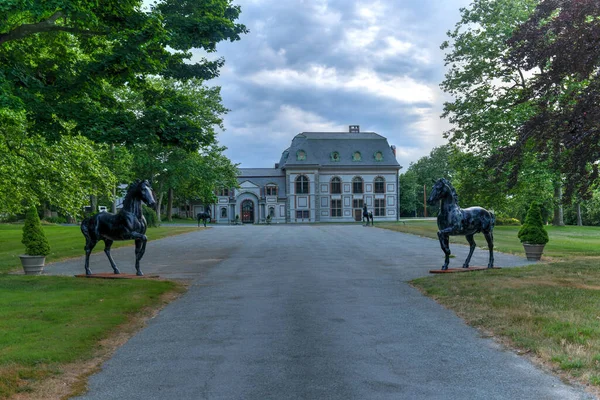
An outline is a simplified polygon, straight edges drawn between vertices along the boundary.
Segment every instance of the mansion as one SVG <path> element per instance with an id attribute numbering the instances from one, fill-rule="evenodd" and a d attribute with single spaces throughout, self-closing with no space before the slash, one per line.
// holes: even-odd
<path id="1" fill-rule="evenodd" d="M 272 223 L 340 222 L 361 221 L 363 205 L 372 212 L 376 221 L 397 221 L 399 214 L 399 195 L 398 178 L 400 167 L 396 159 L 396 148 L 389 145 L 386 138 L 374 132 L 360 132 L 359 126 L 351 125 L 348 132 L 302 132 L 294 137 L 289 148 L 282 152 L 280 161 L 271 168 L 240 168 L 238 178 L 239 188 L 222 189 L 217 195 L 219 201 L 211 206 L 213 223 L 231 223 L 238 215 L 241 223 L 265 223 L 268 215 Z M 198 206 L 196 212 L 204 211 Z"/>

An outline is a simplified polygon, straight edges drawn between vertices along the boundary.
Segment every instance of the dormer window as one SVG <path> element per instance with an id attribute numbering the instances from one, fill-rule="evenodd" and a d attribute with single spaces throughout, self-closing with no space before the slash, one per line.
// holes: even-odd
<path id="1" fill-rule="evenodd" d="M 354 162 L 360 161 L 362 160 L 362 156 L 360 152 L 359 151 L 355 151 L 352 156 L 352 161 L 356 161 Z"/>
<path id="2" fill-rule="evenodd" d="M 340 160 L 340 156 L 339 152 L 335 151 L 331 153 L 330 158 L 331 156 L 331 161 L 335 162 L 339 162 Z"/>
<path id="3" fill-rule="evenodd" d="M 306 159 L 306 152 L 304 150 L 300 150 L 296 152 L 297 160 L 298 161 L 305 161 Z"/>
<path id="4" fill-rule="evenodd" d="M 374 157 L 375 161 L 379 162 L 383 161 L 383 153 L 380 151 L 378 151 L 374 153 Z"/>

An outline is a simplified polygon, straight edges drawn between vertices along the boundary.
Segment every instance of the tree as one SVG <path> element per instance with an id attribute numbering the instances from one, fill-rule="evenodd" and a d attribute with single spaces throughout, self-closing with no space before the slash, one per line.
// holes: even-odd
<path id="1" fill-rule="evenodd" d="M 521 64 L 510 61 L 507 57 L 511 49 L 510 41 L 515 31 L 531 16 L 540 0 L 475 0 L 469 9 L 461 8 L 461 19 L 454 31 L 448 32 L 450 40 L 442 44 L 442 49 L 450 50 L 445 56 L 446 65 L 450 67 L 441 86 L 443 90 L 453 96 L 453 101 L 445 103 L 443 117 L 449 118 L 454 127 L 444 134 L 451 142 L 469 153 L 482 156 L 489 160 L 483 166 L 492 170 L 496 187 L 515 186 L 520 178 L 533 176 L 529 172 L 519 173 L 529 166 L 537 170 L 535 163 L 525 162 L 523 158 L 512 156 L 507 157 L 507 148 L 518 147 L 523 155 L 535 153 L 535 149 L 519 141 L 517 133 L 526 122 L 535 116 L 538 111 L 534 101 L 528 97 L 537 76 L 542 72 L 542 67 L 526 68 Z M 544 154 L 537 154 L 543 163 L 553 172 L 555 213 L 555 225 L 562 225 L 562 183 L 557 150 Z M 545 162 L 548 157 L 553 162 Z"/>
<path id="2" fill-rule="evenodd" d="M 506 155 L 501 161 L 508 164 L 507 159 L 522 159 L 524 145 L 528 144 L 543 155 L 555 154 L 554 166 L 566 177 L 566 196 L 570 197 L 576 192 L 583 198 L 590 198 L 590 186 L 598 177 L 597 162 L 600 158 L 600 61 L 600 3 L 596 0 L 543 0 L 536 8 L 534 13 L 514 33 L 508 43 L 511 47 L 507 59 L 510 64 L 525 70 L 541 70 L 532 79 L 530 90 L 522 94 L 521 101 L 532 105 L 536 112 L 521 125 L 516 142 L 506 147 Z"/>
<path id="3" fill-rule="evenodd" d="M 158 1 L 148 10 L 143 8 L 141 0 L 124 1 L 82 2 L 63 0 L 48 2 L 25 2 L 14 0 L 0 4 L 0 92 L 4 105 L 17 112 L 26 111 L 30 125 L 27 131 L 54 140 L 64 134 L 79 134 L 87 136 L 96 142 L 131 144 L 152 141 L 196 149 L 204 142 L 203 131 L 186 120 L 172 119 L 160 109 L 148 108 L 144 114 L 134 114 L 127 110 L 115 95 L 117 89 L 125 87 L 138 92 L 150 102 L 161 100 L 148 78 L 158 76 L 184 81 L 193 78 L 206 80 L 217 76 L 223 60 L 210 61 L 203 59 L 194 64 L 188 63 L 191 48 L 199 48 L 213 53 L 219 40 L 236 40 L 247 30 L 243 25 L 235 23 L 241 9 L 231 4 L 230 0 L 220 0 L 188 2 L 169 0 Z"/>
<path id="4" fill-rule="evenodd" d="M 72 212 L 87 202 L 80 195 L 80 191 L 107 193 L 103 184 L 114 182 L 114 176 L 105 167 L 100 174 L 99 163 L 108 148 L 97 145 L 104 143 L 112 145 L 112 149 L 150 144 L 180 147 L 192 152 L 215 144 L 213 124 L 205 118 L 212 115 L 205 112 L 185 94 L 180 94 L 180 88 L 193 84 L 194 79 L 209 79 L 217 76 L 223 60 L 190 62 L 190 48 L 200 48 L 210 53 L 216 51 L 216 44 L 223 40 L 237 41 L 247 28 L 236 22 L 241 9 L 227 0 L 186 2 L 175 0 L 159 0 L 149 9 L 142 7 L 142 0 L 90 2 L 63 0 L 36 2 L 10 0 L 0 3 L 0 154 L 4 156 L 0 174 L 9 175 L 11 170 L 20 172 L 0 182 L 0 205 L 3 211 L 16 211 L 22 208 L 18 199 L 28 197 L 33 201 L 41 201 L 44 193 L 53 192 L 52 202 Z M 44 145 L 56 151 L 57 157 L 73 157 L 73 166 L 79 159 L 89 161 L 79 174 L 77 168 L 61 172 L 53 154 L 43 150 Z M 75 177 L 78 185 L 72 204 L 61 205 L 75 189 L 66 179 L 53 179 L 50 184 L 41 184 L 40 179 L 52 174 L 48 166 L 56 167 L 56 176 Z M 123 98 L 124 93 L 142 100 L 143 106 L 134 111 Z M 155 76 L 180 83 L 157 88 Z M 34 156 L 25 152 L 25 148 L 38 150 Z M 38 162 L 23 169 L 16 168 L 33 161 Z M 79 154 L 69 150 L 74 143 Z M 106 180 L 98 180 L 103 174 Z"/>
<path id="5" fill-rule="evenodd" d="M 451 179 L 453 172 L 449 162 L 449 158 L 452 151 L 452 146 L 445 145 L 434 148 L 429 155 L 421 158 L 416 162 L 410 164 L 406 172 L 400 176 L 401 194 L 401 211 L 409 215 L 417 214 L 425 215 L 424 206 L 427 210 L 427 216 L 432 216 L 437 209 L 437 206 L 424 205 L 424 198 L 428 192 L 424 188 L 431 188 L 434 181 L 440 178 L 444 178 Z"/>

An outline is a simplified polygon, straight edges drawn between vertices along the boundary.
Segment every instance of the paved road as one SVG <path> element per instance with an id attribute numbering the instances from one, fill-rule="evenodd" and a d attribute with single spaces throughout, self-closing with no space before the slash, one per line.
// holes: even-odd
<path id="1" fill-rule="evenodd" d="M 592 397 L 539 370 L 524 359 L 481 336 L 453 314 L 408 285 L 408 280 L 429 274 L 427 270 L 440 267 L 444 257 L 436 241 L 374 228 L 347 225 L 218 227 L 150 243 L 142 265 L 146 273 L 159 273 L 164 276 L 193 278 L 194 282 L 188 293 L 165 309 L 116 353 L 90 381 L 90 392 L 81 399 L 486 399 L 588 399 Z M 47 272 L 67 274 L 82 272 L 82 259 L 49 265 Z M 133 249 L 114 250 L 123 272 L 133 272 Z M 497 254 L 497 265 L 505 267 L 526 264 L 522 258 Z M 467 247 L 454 245 L 451 265 L 460 266 L 467 252 Z M 92 258 L 94 272 L 111 271 L 102 253 Z M 476 250 L 474 265 L 485 265 L 488 257 L 484 251 Z"/>

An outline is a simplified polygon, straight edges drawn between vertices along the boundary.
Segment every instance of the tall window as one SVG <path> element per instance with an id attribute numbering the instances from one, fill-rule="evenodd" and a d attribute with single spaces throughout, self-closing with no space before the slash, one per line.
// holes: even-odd
<path id="1" fill-rule="evenodd" d="M 332 194 L 341 194 L 341 179 L 338 177 L 334 177 L 331 181 L 331 187 L 330 189 Z"/>
<path id="2" fill-rule="evenodd" d="M 272 218 L 276 217 L 275 216 L 275 208 L 273 207 L 269 207 L 269 216 Z"/>
<path id="3" fill-rule="evenodd" d="M 226 188 L 222 187 L 222 188 L 217 189 L 217 196 L 229 196 L 229 188 Z"/>
<path id="4" fill-rule="evenodd" d="M 364 192 L 363 189 L 363 179 L 359 177 L 355 177 L 352 182 L 353 186 L 353 193 L 356 194 L 361 194 Z"/>
<path id="5" fill-rule="evenodd" d="M 353 199 L 353 208 L 358 209 L 362 209 L 364 205 L 364 200 L 362 199 Z"/>
<path id="6" fill-rule="evenodd" d="M 277 186 L 273 185 L 269 185 L 267 186 L 266 187 L 266 195 L 269 196 L 277 196 Z"/>
<path id="7" fill-rule="evenodd" d="M 385 181 L 383 177 L 377 177 L 374 182 L 374 192 L 377 193 L 385 193 Z"/>
<path id="8" fill-rule="evenodd" d="M 332 199 L 331 202 L 331 216 L 334 217 L 341 217 L 342 215 L 342 203 L 341 199 Z"/>
<path id="9" fill-rule="evenodd" d="M 375 205 L 374 212 L 374 216 L 385 216 L 385 199 L 375 199 L 374 207 Z"/>
<path id="10" fill-rule="evenodd" d="M 303 175 L 301 175 L 296 178 L 295 185 L 295 189 L 296 194 L 308 194 L 309 192 L 309 181 L 307 177 Z"/>

